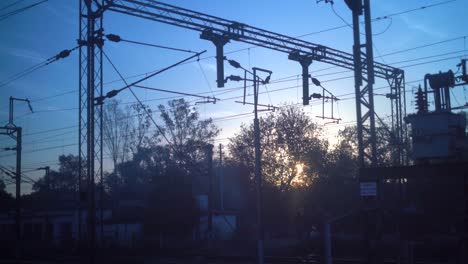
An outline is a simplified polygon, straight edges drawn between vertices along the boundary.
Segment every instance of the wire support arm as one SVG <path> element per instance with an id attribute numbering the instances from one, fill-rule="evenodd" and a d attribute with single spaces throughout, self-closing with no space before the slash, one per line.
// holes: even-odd
<path id="1" fill-rule="evenodd" d="M 205 51 L 199 52 L 187 58 L 176 63 L 166 67 L 151 74 L 147 76 L 129 84 L 127 83 L 123 77 L 124 76 L 121 77 L 124 82 L 126 85 L 123 87 L 119 89 L 110 91 L 105 95 L 98 97 L 95 98 L 96 103 L 95 104 L 97 105 L 102 104 L 104 99 L 109 98 L 111 98 L 115 96 L 122 91 L 138 84 L 159 74 L 177 66 L 196 57 L 197 57 L 206 52 L 206 49 Z M 115 66 L 105 52 L 103 52 L 103 54 L 112 66 L 116 70 Z"/>
<path id="2" fill-rule="evenodd" d="M 270 31 L 251 26 L 241 23 L 167 4 L 151 0 L 105 0 L 106 8 L 111 11 L 125 14 L 159 22 L 193 30 L 201 32 L 208 32 L 234 40 L 283 52 L 288 54 L 297 53 L 309 56 L 314 60 L 350 69 L 354 69 L 354 60 L 352 54 L 324 46 Z M 381 78 L 388 78 L 391 74 L 401 70 L 381 63 L 374 62 L 375 75 Z"/>

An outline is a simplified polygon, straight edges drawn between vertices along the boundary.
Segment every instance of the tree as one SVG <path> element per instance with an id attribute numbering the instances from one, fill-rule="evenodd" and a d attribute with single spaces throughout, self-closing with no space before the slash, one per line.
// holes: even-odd
<path id="1" fill-rule="evenodd" d="M 103 116 L 104 120 L 103 121 L 104 125 L 103 129 L 104 133 L 104 137 L 103 139 L 112 159 L 115 171 L 118 161 L 121 163 L 125 161 L 128 158 L 127 151 L 129 147 L 129 140 L 130 136 L 128 134 L 130 130 L 131 126 L 131 108 L 127 108 L 125 113 L 121 107 L 119 107 L 120 101 L 113 99 L 114 100 L 107 101 L 104 106 Z"/>
<path id="2" fill-rule="evenodd" d="M 388 125 L 384 124 L 381 126 L 376 127 L 376 138 L 377 154 L 378 166 L 392 166 L 395 162 L 398 147 L 394 135 Z M 344 148 L 357 158 L 358 154 L 357 133 L 357 126 L 348 126 L 341 130 L 340 129 L 339 135 L 340 141 L 338 145 L 339 147 Z M 403 143 L 402 147 L 404 152 L 407 147 L 407 143 Z M 365 150 L 369 152 L 369 149 Z"/>
<path id="3" fill-rule="evenodd" d="M 150 138 L 148 133 L 151 126 L 151 117 L 148 115 L 152 115 L 152 111 L 148 105 L 132 104 L 129 110 L 131 114 L 128 115 L 128 118 L 132 118 L 130 122 L 130 128 L 129 130 L 130 136 L 127 148 L 127 150 L 132 152 L 134 155 L 138 152 L 140 148 L 144 147 L 148 147 L 156 142 L 152 142 L 156 138 Z"/>
<path id="4" fill-rule="evenodd" d="M 204 158 L 203 147 L 214 142 L 214 138 L 219 134 L 220 130 L 213 122 L 211 118 L 203 120 L 199 120 L 200 116 L 196 108 L 192 107 L 183 99 L 177 99 L 168 102 L 168 108 L 164 105 L 159 105 L 160 115 L 164 123 L 164 125 L 161 131 L 157 130 L 155 135 L 161 142 L 167 138 L 171 156 L 176 162 L 187 170 L 192 171 L 197 169 L 196 163 Z"/>
<path id="5" fill-rule="evenodd" d="M 276 186 L 282 191 L 286 191 L 295 186 L 305 186 L 310 185 L 322 170 L 328 147 L 328 141 L 322 138 L 322 131 L 300 107 L 282 107 L 278 112 L 271 113 L 264 118 L 260 118 L 260 135 L 262 159 L 262 174 L 266 182 Z M 253 173 L 254 164 L 253 123 L 247 127 L 243 125 L 240 132 L 230 139 L 229 150 L 233 160 L 249 168 Z"/>
<path id="6" fill-rule="evenodd" d="M 43 177 L 34 183 L 32 188 L 34 192 L 50 192 L 71 193 L 75 193 L 78 191 L 79 163 L 79 157 L 72 155 L 60 155 L 58 161 L 59 159 L 59 170 L 57 171 L 51 170 L 48 175 Z"/>
<path id="7" fill-rule="evenodd" d="M 156 179 L 167 176 L 166 171 L 173 166 L 177 166 L 185 170 L 188 175 L 196 172 L 199 173 L 204 157 L 202 147 L 213 142 L 215 137 L 219 134 L 219 129 L 213 124 L 212 119 L 200 120 L 196 108 L 191 108 L 189 104 L 183 99 L 173 100 L 168 102 L 168 108 L 164 105 L 159 105 L 160 115 L 163 121 L 163 125 L 160 125 L 161 130 L 157 130 L 151 138 L 147 133 L 150 123 L 143 119 L 137 122 L 141 127 L 135 130 L 138 142 L 143 144 L 132 144 L 135 148 L 132 158 L 125 162 L 118 164 L 116 173 L 110 174 L 106 179 L 106 184 L 108 191 L 116 193 L 120 192 L 133 193 L 137 192 L 138 188 L 144 189 Z M 169 142 L 164 142 L 166 137 Z M 141 107 L 139 111 L 144 111 Z"/>
<path id="8" fill-rule="evenodd" d="M 12 195 L 6 191 L 6 186 L 5 182 L 1 179 L 0 180 L 0 210 L 11 209 L 12 209 L 14 204 L 14 200 Z"/>

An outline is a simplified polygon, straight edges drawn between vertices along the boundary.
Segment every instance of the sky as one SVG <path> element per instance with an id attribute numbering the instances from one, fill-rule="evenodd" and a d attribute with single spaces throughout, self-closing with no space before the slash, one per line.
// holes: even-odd
<path id="1" fill-rule="evenodd" d="M 404 69 L 406 79 L 407 113 L 414 113 L 413 94 L 425 74 L 457 69 L 456 65 L 467 53 L 466 48 L 468 0 L 441 1 L 431 0 L 397 0 L 391 1 L 371 0 L 372 18 L 395 14 L 386 19 L 381 19 L 373 23 L 374 53 L 377 61 Z M 44 172 L 32 170 L 45 165 L 56 169 L 58 156 L 64 154 L 78 154 L 78 52 L 73 52 L 69 57 L 50 64 L 20 79 L 0 87 L 0 122 L 6 125 L 8 120 L 8 100 L 10 96 L 30 99 L 35 113 L 30 113 L 26 103 L 15 102 L 14 123 L 23 128 L 23 172 L 34 180 L 40 178 Z M 241 87 L 242 83 L 230 82 L 223 88 L 216 88 L 215 48 L 211 42 L 200 39 L 198 32 L 107 11 L 104 15 L 104 34 L 116 34 L 125 39 L 195 51 L 208 50 L 199 60 L 179 66 L 142 83 L 147 86 L 182 92 L 215 96 L 221 100 L 214 104 L 196 104 L 202 118 L 211 118 L 222 130 L 214 144 L 228 144 L 228 138 L 239 132 L 240 124 L 250 124 L 254 106 L 235 103 L 243 93 L 242 89 L 228 89 Z M 342 0 L 336 0 L 334 5 L 335 13 L 329 4 L 312 0 L 271 1 L 261 0 L 179 0 L 167 1 L 162 2 L 209 14 L 294 37 L 306 35 L 301 39 L 351 53 L 353 40 L 351 28 L 344 23 L 351 23 L 351 13 Z M 77 45 L 79 13 L 77 0 L 51 0 L 16 15 L 2 19 L 1 14 L 40 1 L 24 0 L 8 9 L 1 8 L 17 1 L 5 0 L 0 2 L 0 84 L 13 75 Z M 296 104 L 302 101 L 301 70 L 299 63 L 287 59 L 287 54 L 232 41 L 225 46 L 226 57 L 237 61 L 246 68 L 259 67 L 273 71 L 271 85 L 260 87 L 259 103 L 277 105 Z M 314 61 L 309 69 L 340 101 L 334 105 L 334 116 L 343 119 L 339 124 L 327 124 L 316 116 L 323 114 L 320 102 L 314 101 L 304 108 L 324 129 L 331 142 L 336 142 L 336 133 L 347 125 L 353 125 L 356 119 L 355 112 L 353 73 L 336 67 L 328 69 L 330 65 Z M 147 73 L 165 67 L 190 56 L 190 54 L 121 42 L 114 43 L 107 41 L 104 46 L 105 51 L 124 77 Z M 137 96 L 153 109 L 167 102 L 168 98 L 181 98 L 172 94 L 136 89 Z M 14 169 L 15 162 L 14 152 L 2 150 L 15 145 L 14 141 L 3 135 L 0 139 L 0 164 Z M 104 92 L 125 86 L 109 63 L 104 62 Z M 378 116 L 385 117 L 390 114 L 390 101 L 383 96 L 378 95 L 374 98 Z M 453 107 L 467 103 L 465 87 L 453 88 Z M 123 106 L 136 102 L 128 90 L 117 95 Z M 385 80 L 376 80 L 375 93 L 385 94 L 390 91 Z M 225 75 L 242 75 L 243 73 L 225 64 Z M 110 159 L 105 159 L 105 170 L 111 170 Z M 330 115 L 331 106 L 329 102 L 325 106 L 326 116 Z M 247 102 L 253 102 L 252 91 L 248 90 Z M 193 104 L 200 100 L 192 97 L 184 97 Z M 23 184 L 24 193 L 30 191 L 30 184 Z M 310 93 L 322 91 L 312 85 Z M 339 29 L 318 33 L 323 30 L 343 26 Z M 141 77 L 127 79 L 133 82 Z"/>

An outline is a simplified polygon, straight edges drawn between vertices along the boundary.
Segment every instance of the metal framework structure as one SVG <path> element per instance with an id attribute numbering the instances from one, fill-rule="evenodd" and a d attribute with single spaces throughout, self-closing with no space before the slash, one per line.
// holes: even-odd
<path id="1" fill-rule="evenodd" d="M 79 106 L 79 147 L 81 168 L 80 173 L 80 191 L 86 190 L 82 183 L 88 183 L 88 199 L 94 199 L 92 187 L 96 178 L 102 177 L 102 137 L 100 129 L 102 122 L 102 106 L 95 106 L 94 101 L 95 96 L 102 96 L 102 51 L 103 41 L 102 18 L 104 12 L 111 11 L 201 32 L 201 39 L 211 40 L 215 45 L 217 50 L 218 80 L 218 87 L 223 87 L 224 83 L 223 58 L 223 48 L 225 44 L 232 40 L 246 43 L 286 53 L 290 59 L 300 62 L 302 67 L 304 92 L 303 96 L 304 104 L 308 104 L 309 93 L 308 89 L 309 79 L 308 67 L 314 60 L 355 71 L 355 80 L 356 104 L 359 118 L 357 122 L 361 132 L 359 136 L 359 151 L 363 166 L 367 164 L 376 165 L 375 116 L 373 102 L 372 86 L 374 77 L 386 79 L 390 86 L 390 93 L 388 97 L 392 100 L 392 126 L 396 144 L 401 145 L 405 135 L 405 129 L 403 125 L 403 118 L 405 106 L 402 102 L 404 98 L 404 74 L 403 70 L 371 60 L 367 60 L 366 55 L 370 52 L 363 54 L 360 43 L 355 43 L 354 55 L 342 51 L 230 20 L 151 0 L 80 0 L 80 21 L 79 38 L 80 50 L 79 73 L 80 99 Z M 399 164 L 402 160 L 403 152 L 399 150 L 398 157 Z M 367 82 L 362 89 L 362 81 Z"/>
<path id="2" fill-rule="evenodd" d="M 112 11 L 201 32 L 201 38 L 213 41 L 217 49 L 218 73 L 218 87 L 222 87 L 221 79 L 223 79 L 222 52 L 223 47 L 228 41 L 233 40 L 287 53 L 290 59 L 300 62 L 303 74 L 304 104 L 308 104 L 308 68 L 312 61 L 318 61 L 352 70 L 356 73 L 356 111 L 362 110 L 357 121 L 358 130 L 362 131 L 359 137 L 359 147 L 362 167 L 366 164 L 376 165 L 375 116 L 373 102 L 372 86 L 374 82 L 374 76 L 388 81 L 390 88 L 390 92 L 388 96 L 392 102 L 392 130 L 397 151 L 395 158 L 395 164 L 402 164 L 404 155 L 402 145 L 406 133 L 403 123 L 403 118 L 405 114 L 405 92 L 404 71 L 394 67 L 371 60 L 367 61 L 367 55 L 372 49 L 368 49 L 363 53 L 360 43 L 356 47 L 360 47 L 352 54 L 321 45 L 251 26 L 241 23 L 151 0 L 104 0 L 104 9 Z M 372 42 L 368 37 L 366 42 Z M 370 12 L 365 15 L 370 17 Z"/>
<path id="3" fill-rule="evenodd" d="M 102 2 L 98 1 L 84 0 L 79 0 L 80 15 L 79 18 L 79 35 L 78 44 L 80 45 L 79 52 L 79 161 L 80 165 L 79 174 L 79 181 L 78 230 L 81 240 L 84 236 L 82 218 L 82 211 L 84 207 L 88 206 L 88 229 L 86 233 L 88 238 L 90 248 L 94 248 L 95 238 L 96 209 L 95 202 L 95 184 L 96 180 L 102 180 L 103 172 L 103 151 L 102 147 L 103 143 L 102 130 L 102 104 L 95 104 L 95 97 L 102 96 L 103 88 L 102 75 L 102 61 L 103 31 L 102 27 L 103 17 L 103 13 Z"/>

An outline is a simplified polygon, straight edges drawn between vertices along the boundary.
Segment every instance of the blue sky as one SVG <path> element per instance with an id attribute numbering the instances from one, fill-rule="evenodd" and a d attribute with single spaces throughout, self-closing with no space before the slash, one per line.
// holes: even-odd
<path id="1" fill-rule="evenodd" d="M 379 17 L 437 3 L 445 3 L 438 6 L 394 16 L 373 23 L 375 57 L 406 49 L 457 38 L 440 44 L 383 57 L 376 60 L 399 67 L 404 66 L 408 91 L 419 84 L 413 80 L 423 79 L 424 74 L 455 69 L 459 59 L 466 54 L 466 41 L 462 36 L 468 35 L 466 16 L 468 1 L 406 1 L 402 0 L 382 1 L 372 0 L 372 17 Z M 15 124 L 24 128 L 23 165 L 25 171 L 47 165 L 54 166 L 60 154 L 77 154 L 77 142 L 78 92 L 78 55 L 75 51 L 70 57 L 49 65 L 21 79 L 0 88 L 0 122 L 6 123 L 8 116 L 8 97 L 12 96 L 31 99 L 35 114 L 28 114 L 27 106 L 20 103 L 15 104 Z M 1 81 L 66 49 L 74 47 L 78 36 L 78 0 L 50 0 L 45 3 L 22 13 L 0 21 L 0 77 Z M 222 93 L 222 89 L 216 87 L 215 61 L 212 57 L 216 51 L 210 42 L 200 39 L 197 32 L 109 12 L 105 14 L 104 27 L 106 33 L 117 34 L 126 39 L 175 47 L 197 51 L 207 50 L 199 64 L 195 62 L 180 66 L 147 81 L 143 85 L 165 89 L 193 93 Z M 311 0 L 277 1 L 241 0 L 218 1 L 211 0 L 177 0 L 164 2 L 292 36 L 298 36 L 344 25 L 343 21 L 334 14 L 329 5 Z M 289 77 L 286 81 L 268 85 L 269 94 L 260 94 L 260 103 L 277 105 L 301 102 L 300 64 L 288 60 L 286 54 L 232 41 L 224 47 L 226 52 L 244 50 L 226 55 L 247 67 L 262 67 L 273 71 L 272 80 Z M 106 52 L 125 77 L 148 72 L 165 67 L 187 57 L 187 54 L 124 43 L 105 43 Z M 212 104 L 198 105 L 202 118 L 212 117 L 222 131 L 216 143 L 228 143 L 226 139 L 238 131 L 240 124 L 250 122 L 252 115 L 230 118 L 224 117 L 253 111 L 252 107 L 234 103 L 235 98 Z M 306 36 L 305 40 L 349 52 L 352 47 L 352 32 L 349 27 Z M 338 96 L 353 93 L 353 78 L 336 81 L 325 81 L 343 77 L 352 76 L 352 72 L 339 73 L 342 69 L 334 68 L 316 73 L 324 86 Z M 336 108 L 340 110 L 334 113 L 343 119 L 343 124 L 324 127 L 331 140 L 345 124 L 351 124 L 355 119 L 353 95 L 346 95 Z M 139 97 L 153 109 L 172 94 L 135 89 Z M 104 63 L 104 91 L 122 87 L 118 77 L 109 64 Z M 380 96 L 376 96 L 376 111 L 381 116 L 389 115 L 390 101 Z M 351 23 L 351 14 L 342 0 L 336 0 L 335 11 L 347 21 Z M 453 89 L 456 100 L 451 104 L 455 105 L 467 103 L 464 87 Z M 321 106 L 316 103 L 304 108 L 312 116 L 321 115 Z M 125 103 L 135 102 L 129 91 L 119 94 L 118 99 Z M 0 165 L 15 166 L 14 157 L 0 157 Z M 242 95 L 242 89 L 216 96 L 225 99 Z M 310 68 L 310 73 L 330 66 L 315 61 Z M 413 113 L 412 94 L 407 92 L 407 112 Z M 0 147 L 14 146 L 14 141 L 0 137 Z M 226 75 L 242 73 L 225 65 Z M 224 89 L 239 87 L 241 83 L 228 83 Z M 375 87 L 387 86 L 384 80 L 377 80 Z M 43 172 L 30 172 L 30 177 L 37 178 Z M 0 7 L 4 6 L 15 1 L 1 1 Z M 441 61 L 419 65 L 413 65 L 435 60 Z M 25 0 L 22 6 L 36 1 Z M 1 151 L 1 156 L 14 153 Z M 412 60 L 430 56 L 437 56 L 420 60 Z M 387 89 L 381 89 L 377 93 L 386 93 Z M 109 169 L 110 165 L 106 162 L 105 168 Z M 320 91 L 312 88 L 311 93 Z M 191 102 L 195 98 L 185 98 Z M 49 147 L 53 149 L 37 151 Z M 27 192 L 29 186 L 23 186 Z M 43 131 L 61 129 L 51 132 Z"/>

